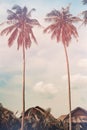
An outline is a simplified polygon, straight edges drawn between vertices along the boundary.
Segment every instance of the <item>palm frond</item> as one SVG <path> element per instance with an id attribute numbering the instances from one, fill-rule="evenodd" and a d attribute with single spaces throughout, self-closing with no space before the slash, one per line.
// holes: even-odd
<path id="1" fill-rule="evenodd" d="M 8 9 L 7 12 L 9 15 L 14 15 L 15 13 L 11 10 Z"/>
<path id="2" fill-rule="evenodd" d="M 70 15 L 71 16 L 70 12 L 69 12 L 71 4 L 71 2 L 67 7 L 63 8 L 65 7 L 62 7 L 61 12 L 65 14 L 63 15 Z"/>
<path id="3" fill-rule="evenodd" d="M 18 50 L 20 46 L 22 46 L 24 39 L 23 41 L 24 38 L 22 30 L 19 34 L 18 38 L 17 39 L 18 46 L 17 48 Z"/>
<path id="4" fill-rule="evenodd" d="M 16 10 L 16 14 L 21 14 L 22 12 L 22 8 L 18 5 L 14 5 L 12 8 L 12 10 Z"/>
<path id="5" fill-rule="evenodd" d="M 87 0 L 84 0 L 82 1 L 84 5 L 87 4 Z"/>
<path id="6" fill-rule="evenodd" d="M 86 10 L 81 13 L 82 14 L 84 15 L 87 14 L 87 10 Z"/>
<path id="7" fill-rule="evenodd" d="M 17 9 L 21 9 L 21 6 L 17 5 L 15 5 L 11 8 L 14 10 Z"/>
<path id="8" fill-rule="evenodd" d="M 77 30 L 75 26 L 71 25 L 72 35 L 77 39 L 78 38 L 78 34 Z"/>
<path id="9" fill-rule="evenodd" d="M 68 14 L 71 6 L 71 3 L 69 3 L 65 9 L 67 12 L 68 10 Z"/>
<path id="10" fill-rule="evenodd" d="M 68 46 L 70 41 L 71 41 L 72 36 L 74 36 L 77 40 L 78 34 L 78 33 L 75 27 L 76 26 L 74 26 L 71 24 L 65 24 L 67 25 L 63 26 L 62 31 L 62 39 L 63 45 L 64 43 L 67 47 Z"/>
<path id="11" fill-rule="evenodd" d="M 1 26 L 5 24 L 9 24 L 9 21 L 5 21 L 5 22 L 0 23 L 0 27 Z"/>
<path id="12" fill-rule="evenodd" d="M 46 17 L 59 16 L 61 15 L 60 11 L 59 11 L 55 9 L 55 10 L 52 11 L 46 15 Z"/>
<path id="13" fill-rule="evenodd" d="M 86 18 L 87 20 L 87 10 L 85 11 L 83 11 L 82 14 L 85 20 Z"/>
<path id="14" fill-rule="evenodd" d="M 57 21 L 58 17 L 56 16 L 53 16 L 45 18 L 45 21 L 52 22 L 53 20 L 53 22 Z"/>
<path id="15" fill-rule="evenodd" d="M 8 40 L 8 42 L 9 48 L 11 46 L 16 38 L 18 33 L 18 29 L 16 28 L 11 35 Z"/>
<path id="16" fill-rule="evenodd" d="M 23 35 L 25 43 L 25 47 L 27 50 L 28 46 L 30 49 L 31 45 L 32 41 L 31 42 L 30 33 L 31 28 L 32 30 L 31 26 L 26 25 L 24 32 L 24 37 Z"/>
<path id="17" fill-rule="evenodd" d="M 37 43 L 37 41 L 34 35 L 32 30 L 30 30 L 30 32 L 31 36 L 35 43 Z"/>
<path id="18" fill-rule="evenodd" d="M 86 27 L 87 23 L 87 19 L 84 19 L 82 25 L 85 25 Z"/>
<path id="19" fill-rule="evenodd" d="M 44 33 L 48 32 L 49 34 L 52 30 L 52 33 L 56 28 L 57 27 L 56 24 L 52 24 L 50 25 L 46 28 L 44 29 Z"/>
<path id="20" fill-rule="evenodd" d="M 22 14 L 23 12 L 23 16 L 24 14 L 26 17 L 27 13 L 28 10 L 26 6 L 24 6 L 23 10 Z"/>
<path id="21" fill-rule="evenodd" d="M 29 46 L 30 49 L 31 46 L 31 42 L 32 44 L 30 36 L 28 33 L 25 37 L 25 46 L 26 50 Z"/>
<path id="22" fill-rule="evenodd" d="M 61 39 L 61 29 L 59 29 L 56 33 L 56 38 L 58 43 Z"/>
<path id="23" fill-rule="evenodd" d="M 86 10 L 81 13 L 83 16 L 83 20 L 82 24 L 87 25 L 87 10 Z"/>
<path id="24" fill-rule="evenodd" d="M 56 39 L 58 43 L 61 39 L 61 28 L 57 28 L 59 29 L 55 29 L 52 34 L 51 37 L 51 39 L 56 38 Z"/>
<path id="25" fill-rule="evenodd" d="M 30 17 L 31 17 L 31 13 L 34 11 L 37 11 L 35 10 L 37 9 L 33 8 L 28 12 L 27 16 Z"/>
<path id="26" fill-rule="evenodd" d="M 72 17 L 71 18 L 71 22 L 77 22 L 82 21 L 82 19 L 78 17 L 74 17 L 76 16 Z"/>
<path id="27" fill-rule="evenodd" d="M 32 26 L 38 25 L 36 26 L 41 26 L 38 20 L 36 19 L 27 19 L 29 24 Z"/>
<path id="28" fill-rule="evenodd" d="M 18 19 L 17 15 L 8 15 L 7 19 L 10 20 Z"/>
<path id="29" fill-rule="evenodd" d="M 37 42 L 37 41 L 34 35 L 32 30 L 32 26 L 31 26 L 28 24 L 25 25 L 24 36 L 26 49 L 27 49 L 27 47 L 30 47 L 32 42 L 31 39 L 33 39 L 36 44 Z"/>
<path id="30" fill-rule="evenodd" d="M 8 9 L 7 11 L 8 15 L 7 19 L 10 20 L 17 19 L 17 14 L 12 11 Z"/>
<path id="31" fill-rule="evenodd" d="M 6 28 L 1 31 L 1 35 L 7 34 L 5 35 L 7 35 L 13 31 L 15 27 L 15 25 L 13 25 L 11 26 Z"/>

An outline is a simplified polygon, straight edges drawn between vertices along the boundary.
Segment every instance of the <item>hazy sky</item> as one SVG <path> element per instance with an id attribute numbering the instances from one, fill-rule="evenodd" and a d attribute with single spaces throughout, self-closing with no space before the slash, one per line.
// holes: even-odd
<path id="1" fill-rule="evenodd" d="M 43 28 L 39 28 L 37 27 L 33 30 L 38 42 L 38 45 L 35 45 L 35 43 L 32 43 L 31 49 L 27 49 L 26 54 L 26 109 L 32 107 L 39 105 L 41 107 L 45 108 L 45 109 L 49 107 L 53 110 L 51 112 L 55 117 L 59 117 L 62 114 L 67 114 L 68 112 L 68 95 L 67 76 L 65 56 L 64 49 L 62 43 L 56 43 L 56 40 L 51 40 L 50 38 L 50 34 L 43 34 Z M 14 44 L 10 49 L 8 46 L 7 41 L 8 37 L 4 36 L 0 38 L 0 101 L 3 105 L 4 106 L 11 110 L 15 112 L 18 110 L 20 115 L 22 108 L 22 56 L 22 49 L 21 47 L 19 51 L 17 50 L 16 41 Z M 68 48 L 69 59 L 70 63 L 71 77 L 71 81 L 72 103 L 72 109 L 73 109 L 79 106 L 85 109 L 87 109 L 87 27 L 83 26 L 82 27 L 80 22 L 77 26 L 78 31 L 79 35 L 78 42 L 74 39 L 72 39 L 72 40 L 69 47 Z M 34 18 L 38 19 L 41 24 L 45 27 L 49 24 L 45 23 L 44 20 L 46 13 L 50 12 L 51 10 L 56 8 L 60 10 L 62 6 L 67 6 L 70 2 L 71 4 L 71 10 L 70 10 L 72 14 L 77 15 L 87 8 L 87 6 L 82 4 L 81 0 L 76 0 L 78 1 L 72 0 L 20 0 L 20 2 L 17 0 L 0 0 L 0 22 L 1 22 L 5 21 L 7 17 L 7 13 L 6 11 L 7 9 L 11 9 L 13 5 L 17 4 L 21 6 L 27 6 L 29 10 L 30 9 L 32 8 L 36 8 L 36 11 L 32 13 L 32 18 Z M 1 25 L 0 30 L 3 28 Z"/>

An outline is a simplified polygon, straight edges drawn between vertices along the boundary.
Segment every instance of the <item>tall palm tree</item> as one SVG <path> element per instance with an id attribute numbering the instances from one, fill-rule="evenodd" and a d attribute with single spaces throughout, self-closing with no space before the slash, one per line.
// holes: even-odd
<path id="1" fill-rule="evenodd" d="M 23 106 L 22 119 L 22 123 L 21 130 L 23 130 L 24 126 L 24 120 L 25 104 L 25 49 L 32 47 L 31 46 L 32 40 L 36 43 L 37 43 L 36 39 L 34 35 L 33 30 L 32 30 L 35 25 L 41 26 L 40 25 L 38 21 L 39 20 L 33 19 L 31 17 L 32 10 L 33 11 L 35 11 L 34 7 L 33 9 L 31 9 L 28 13 L 28 10 L 26 6 L 23 7 L 23 8 L 18 5 L 14 5 L 16 6 L 13 6 L 12 10 L 7 9 L 9 10 L 7 10 L 8 14 L 7 21 L 8 27 L 7 27 L 1 31 L 1 35 L 7 34 L 5 35 L 12 34 L 9 37 L 8 42 L 8 46 L 11 47 L 16 39 L 17 41 L 17 48 L 18 50 L 21 46 L 23 50 L 23 87 L 22 85 L 23 90 L 22 93 L 23 97 L 22 101 L 23 99 Z"/>
<path id="2" fill-rule="evenodd" d="M 45 33 L 47 32 L 52 33 L 51 38 L 53 38 L 51 39 L 56 38 L 57 42 L 60 42 L 60 40 L 63 44 L 66 58 L 67 68 L 68 82 L 68 86 L 69 102 L 69 130 L 71 130 L 71 92 L 70 77 L 69 61 L 68 59 L 67 48 L 68 47 L 70 42 L 72 38 L 73 35 L 76 39 L 78 37 L 78 33 L 76 28 L 73 24 L 73 23 L 78 21 L 81 20 L 77 17 L 72 16 L 72 14 L 70 14 L 69 9 L 70 9 L 70 5 L 65 8 L 62 8 L 61 11 L 55 9 L 51 11 L 51 12 L 47 14 L 45 20 L 49 22 L 51 22 L 51 24 L 47 27 L 46 27 L 44 31 Z"/>

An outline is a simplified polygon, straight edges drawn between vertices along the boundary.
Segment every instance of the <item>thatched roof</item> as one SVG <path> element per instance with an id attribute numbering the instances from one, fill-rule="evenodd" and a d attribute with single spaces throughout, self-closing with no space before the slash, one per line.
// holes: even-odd
<path id="1" fill-rule="evenodd" d="M 51 111 L 49 107 L 47 110 L 46 110 L 38 106 L 30 108 L 27 110 L 26 109 L 25 116 L 26 117 L 32 115 L 36 115 L 40 118 L 42 115 L 45 119 L 47 117 L 51 120 L 56 120 L 52 114 L 49 112 Z"/>
<path id="2" fill-rule="evenodd" d="M 80 107 L 79 107 L 75 108 L 75 109 L 71 111 L 71 119 L 73 123 L 87 122 L 87 111 L 84 109 Z M 69 120 L 69 114 L 61 116 L 57 119 L 61 119 L 63 121 L 68 122 Z"/>
<path id="3" fill-rule="evenodd" d="M 11 115 L 13 116 L 13 112 L 4 107 L 0 104 L 0 122 L 4 120 L 8 120 Z"/>
<path id="4" fill-rule="evenodd" d="M 66 115 L 61 115 L 60 118 L 59 116 L 57 120 L 59 120 L 63 121 L 65 119 Z"/>
<path id="5" fill-rule="evenodd" d="M 46 110 L 38 106 L 30 108 L 27 110 L 26 109 L 25 116 L 25 125 L 24 125 L 26 129 L 27 130 L 34 130 L 32 129 L 39 130 L 45 130 L 43 129 L 48 130 L 54 129 L 52 130 L 57 130 L 61 129 L 62 130 L 62 126 L 60 129 L 60 122 L 55 118 L 54 117 L 50 112 L 50 108 Z"/>
<path id="6" fill-rule="evenodd" d="M 71 112 L 72 117 L 77 116 L 87 116 L 87 111 L 84 109 L 80 107 L 78 107 L 73 110 Z M 69 117 L 69 113 L 65 118 L 65 119 Z"/>
<path id="7" fill-rule="evenodd" d="M 84 109 L 80 107 L 78 107 L 73 110 L 71 112 L 72 117 L 75 116 L 87 116 L 87 110 Z M 64 118 L 68 118 L 69 117 L 69 113 L 68 115 Z"/>
<path id="8" fill-rule="evenodd" d="M 20 127 L 20 122 L 18 118 L 16 118 L 16 117 L 13 113 L 13 112 L 4 107 L 0 104 L 0 130 L 15 130 L 13 129 L 18 130 Z"/>

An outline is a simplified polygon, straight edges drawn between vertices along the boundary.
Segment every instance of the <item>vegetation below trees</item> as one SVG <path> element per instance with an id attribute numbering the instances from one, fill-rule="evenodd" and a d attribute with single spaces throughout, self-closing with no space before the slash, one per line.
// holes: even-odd
<path id="1" fill-rule="evenodd" d="M 63 123 L 60 121 L 59 121 L 51 115 L 50 110 L 50 109 L 45 110 L 37 106 L 38 107 L 33 107 L 29 109 L 25 112 L 24 119 L 24 130 L 63 130 Z M 0 130 L 20 130 L 21 128 L 21 122 L 22 116 L 18 117 L 20 118 L 16 117 L 16 115 L 14 113 L 6 108 L 4 108 L 0 103 Z"/>

